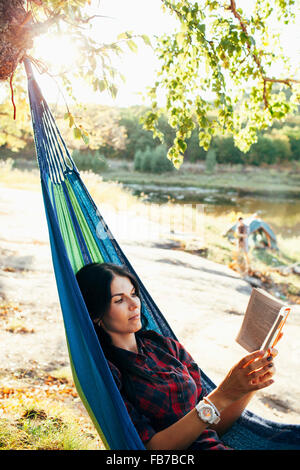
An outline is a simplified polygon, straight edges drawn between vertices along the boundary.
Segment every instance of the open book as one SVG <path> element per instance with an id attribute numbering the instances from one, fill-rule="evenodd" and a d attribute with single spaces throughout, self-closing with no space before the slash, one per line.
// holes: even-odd
<path id="1" fill-rule="evenodd" d="M 246 311 L 241 327 L 236 340 L 240 345 L 250 352 L 260 349 L 267 351 L 268 348 L 273 346 L 281 330 L 291 308 L 262 289 L 257 288 L 253 288 Z"/>

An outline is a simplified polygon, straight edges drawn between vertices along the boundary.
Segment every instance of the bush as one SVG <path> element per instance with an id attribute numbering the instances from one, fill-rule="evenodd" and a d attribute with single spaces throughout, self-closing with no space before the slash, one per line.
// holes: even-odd
<path id="1" fill-rule="evenodd" d="M 246 162 L 250 164 L 259 166 L 263 163 L 270 164 L 280 163 L 285 161 L 289 161 L 291 157 L 291 148 L 288 140 L 285 136 L 279 137 L 275 137 L 259 136 L 257 143 L 253 144 L 249 151 L 246 155 Z"/>
<path id="2" fill-rule="evenodd" d="M 137 171 L 142 171 L 141 168 L 142 168 L 143 152 L 144 151 L 138 150 L 135 152 L 134 159 L 134 170 Z"/>
<path id="3" fill-rule="evenodd" d="M 142 150 L 141 163 L 141 170 L 139 171 L 146 172 L 152 172 L 152 159 L 154 155 L 155 151 L 155 149 L 153 149 L 147 146 L 145 150 L 143 152 Z"/>
<path id="4" fill-rule="evenodd" d="M 167 149 L 165 145 L 160 145 L 154 148 L 147 147 L 144 151 L 140 150 L 136 151 L 134 158 L 134 170 L 144 172 L 155 173 L 159 174 L 161 173 L 173 171 L 174 167 L 171 161 L 167 157 Z"/>
<path id="5" fill-rule="evenodd" d="M 153 156 L 151 164 L 151 169 L 153 173 L 158 173 L 170 172 L 174 170 L 174 166 L 172 162 L 167 158 L 167 149 L 165 145 L 159 145 L 154 149 Z"/>
<path id="6" fill-rule="evenodd" d="M 187 148 L 185 152 L 185 161 L 194 162 L 200 161 L 204 161 L 206 158 L 207 151 L 204 150 L 199 144 L 199 128 L 197 127 L 192 131 L 191 136 L 187 141 Z"/>
<path id="7" fill-rule="evenodd" d="M 273 140 L 268 137 L 262 136 L 258 138 L 258 142 L 252 145 L 250 149 L 245 156 L 246 163 L 251 165 L 258 166 L 263 163 L 272 164 L 276 163 L 276 159 L 274 151 L 274 147 Z"/>
<path id="8" fill-rule="evenodd" d="M 293 136 L 290 136 L 289 138 L 291 149 L 292 155 L 292 159 L 295 160 L 300 160 L 300 138 L 297 138 Z"/>
<path id="9" fill-rule="evenodd" d="M 206 162 L 205 160 L 206 172 L 209 173 L 213 173 L 216 165 L 216 151 L 212 148 L 210 149 L 209 149 L 206 155 Z"/>
<path id="10" fill-rule="evenodd" d="M 108 163 L 105 157 L 99 153 L 99 151 L 85 153 L 78 150 L 73 150 L 72 157 L 79 171 L 86 171 L 90 170 L 96 173 L 104 171 L 108 168 Z"/>
<path id="11" fill-rule="evenodd" d="M 233 137 L 215 137 L 212 144 L 215 149 L 217 162 L 221 164 L 240 164 L 244 163 L 245 157 L 244 155 L 235 145 Z"/>
<path id="12" fill-rule="evenodd" d="M 145 151 L 147 147 L 152 148 L 156 145 L 155 141 L 153 138 L 152 132 L 145 130 L 140 122 L 140 112 L 131 109 L 121 111 L 121 118 L 119 122 L 120 126 L 123 126 L 126 130 L 126 134 L 127 136 L 125 148 L 119 151 L 118 157 L 123 159 L 132 160 L 135 158 L 135 153 L 138 151 Z"/>

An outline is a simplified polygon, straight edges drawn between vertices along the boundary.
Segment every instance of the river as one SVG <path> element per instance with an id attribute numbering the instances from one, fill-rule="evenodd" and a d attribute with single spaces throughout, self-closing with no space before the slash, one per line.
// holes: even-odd
<path id="1" fill-rule="evenodd" d="M 294 199 L 290 197 L 280 198 L 273 196 L 258 197 L 252 196 L 239 196 L 237 192 L 233 191 L 226 192 L 216 189 L 203 189 L 195 187 L 190 187 L 184 188 L 177 186 L 166 187 L 151 185 L 145 185 L 141 186 L 132 184 L 126 186 L 131 190 L 133 194 L 139 197 L 143 197 L 144 201 L 159 204 L 164 204 L 170 201 L 175 204 L 203 204 L 205 212 L 217 216 L 225 215 L 232 212 L 245 214 L 245 216 L 255 213 L 262 219 L 269 223 L 275 232 L 285 237 L 300 236 L 300 199 Z"/>

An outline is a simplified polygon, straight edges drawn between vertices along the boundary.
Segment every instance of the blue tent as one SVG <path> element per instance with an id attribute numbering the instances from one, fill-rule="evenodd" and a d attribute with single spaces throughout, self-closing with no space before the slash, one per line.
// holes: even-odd
<path id="1" fill-rule="evenodd" d="M 268 247 L 274 249 L 278 249 L 277 244 L 276 236 L 270 226 L 264 221 L 254 215 L 250 217 L 244 219 L 244 223 L 249 229 L 249 242 L 255 247 Z M 234 236 L 236 230 L 237 224 L 236 222 L 224 235 L 233 243 L 236 239 Z"/>

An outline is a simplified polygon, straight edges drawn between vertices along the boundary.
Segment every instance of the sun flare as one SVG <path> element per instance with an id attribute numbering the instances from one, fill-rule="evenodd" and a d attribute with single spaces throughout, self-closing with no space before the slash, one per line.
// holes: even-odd
<path id="1" fill-rule="evenodd" d="M 49 69 L 49 71 L 61 71 L 74 68 L 78 57 L 78 51 L 71 38 L 65 35 L 47 34 L 38 38 L 34 47 L 33 56 L 43 62 Z"/>

